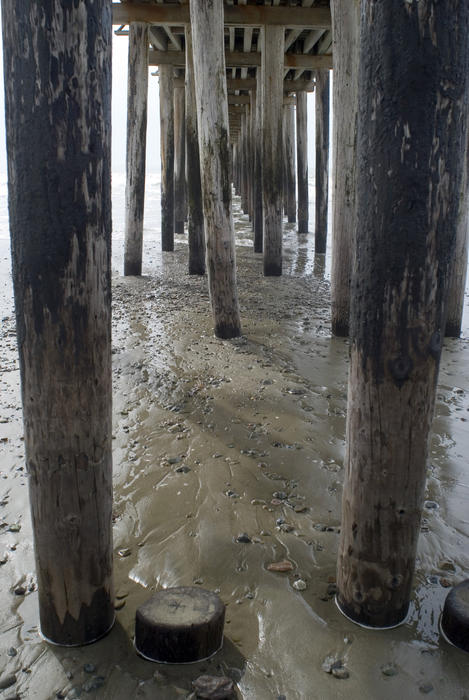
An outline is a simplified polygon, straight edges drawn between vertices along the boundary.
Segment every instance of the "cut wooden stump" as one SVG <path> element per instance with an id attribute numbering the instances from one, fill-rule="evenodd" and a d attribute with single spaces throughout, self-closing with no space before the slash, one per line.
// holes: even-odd
<path id="1" fill-rule="evenodd" d="M 225 607 L 218 595 L 197 587 L 178 587 L 161 590 L 136 610 L 135 645 L 139 654 L 149 660 L 166 663 L 187 663 L 199 661 L 208 658 L 217 652 L 222 647 Z"/>

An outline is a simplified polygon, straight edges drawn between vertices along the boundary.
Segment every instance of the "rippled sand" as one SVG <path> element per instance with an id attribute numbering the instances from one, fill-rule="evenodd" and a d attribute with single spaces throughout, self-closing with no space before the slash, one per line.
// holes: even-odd
<path id="1" fill-rule="evenodd" d="M 37 592 L 14 595 L 15 586 L 35 584 L 24 460 L 15 337 L 5 248 L 0 251 L 3 317 L 0 344 L 0 465 L 0 542 L 0 560 L 5 552 L 8 561 L 0 567 L 0 673 L 15 673 L 18 681 L 1 696 L 52 699 L 58 690 L 71 699 L 79 692 L 87 698 L 87 683 L 100 676 L 104 685 L 89 695 L 114 700 L 187 697 L 193 680 L 203 672 L 229 675 L 237 682 L 238 698 L 266 700 L 283 695 L 289 700 L 355 700 L 433 697 L 442 700 L 469 698 L 469 658 L 439 637 L 438 618 L 449 586 L 469 576 L 469 369 L 469 335 L 445 343 L 431 449 L 426 498 L 411 611 L 407 624 L 389 632 L 366 631 L 346 620 L 336 609 L 333 598 L 343 469 L 348 342 L 330 337 L 329 288 L 324 257 L 314 259 L 311 236 L 298 237 L 292 225 L 285 225 L 285 274 L 280 278 L 263 278 L 261 257 L 253 253 L 249 221 L 236 210 L 238 275 L 243 338 L 224 342 L 213 337 L 206 279 L 187 276 L 187 243 L 178 235 L 175 252 L 162 254 L 155 236 L 145 242 L 143 278 L 121 278 L 121 245 L 115 243 L 113 263 L 114 481 L 114 533 L 117 624 L 107 638 L 89 647 L 70 650 L 50 647 L 40 639 L 37 628 Z M 135 609 L 160 587 L 194 584 L 218 591 L 227 606 L 224 648 L 210 662 L 172 668 L 137 658 L 132 641 Z M 342 660 L 350 676 L 340 680 L 321 668 L 327 657 Z M 269 572 L 268 564 L 289 559 L 294 569 L 284 573 Z M 251 542 L 236 543 L 239 534 L 247 534 Z M 10 524 L 21 524 L 19 533 L 7 530 Z M 83 670 L 87 662 L 96 667 L 90 674 Z"/>

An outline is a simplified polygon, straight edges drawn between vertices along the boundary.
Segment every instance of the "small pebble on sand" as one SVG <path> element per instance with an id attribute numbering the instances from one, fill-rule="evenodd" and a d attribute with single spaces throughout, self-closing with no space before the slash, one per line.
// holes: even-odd
<path id="1" fill-rule="evenodd" d="M 284 561 L 270 563 L 267 567 L 268 570 L 274 572 L 284 572 L 293 571 L 294 567 L 293 563 L 287 560 L 282 560 Z"/>
<path id="2" fill-rule="evenodd" d="M 233 682 L 230 678 L 223 676 L 218 677 L 216 676 L 202 675 L 192 682 L 192 685 L 196 693 L 197 698 L 200 698 L 208 700 L 223 700 L 233 697 L 234 686 Z"/>
<path id="3" fill-rule="evenodd" d="M 398 671 L 396 667 L 393 663 L 388 663 L 381 666 L 381 671 L 383 675 L 390 677 L 394 676 L 398 674 Z"/>
<path id="4" fill-rule="evenodd" d="M 239 543 L 251 543 L 252 540 L 251 539 L 247 533 L 240 533 L 236 538 L 236 542 Z"/>
<path id="5" fill-rule="evenodd" d="M 293 588 L 298 591 L 302 591 L 306 590 L 307 586 L 306 582 L 302 579 L 297 579 L 299 580 L 294 581 L 292 585 Z"/>

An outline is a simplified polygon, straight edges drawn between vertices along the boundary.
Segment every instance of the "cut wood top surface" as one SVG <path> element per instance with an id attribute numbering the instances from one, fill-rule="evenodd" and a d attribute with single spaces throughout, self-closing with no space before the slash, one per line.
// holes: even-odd
<path id="1" fill-rule="evenodd" d="M 166 589 L 156 594 L 140 607 L 140 614 L 145 618 L 161 625 L 167 625 L 173 627 L 191 625 L 200 625 L 213 619 L 213 616 L 223 613 L 223 605 L 219 597 L 208 591 L 191 587 L 180 587 L 172 589 Z"/>

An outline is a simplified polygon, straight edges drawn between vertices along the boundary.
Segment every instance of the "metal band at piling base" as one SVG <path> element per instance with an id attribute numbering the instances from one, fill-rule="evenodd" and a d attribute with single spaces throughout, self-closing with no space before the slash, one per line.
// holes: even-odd
<path id="1" fill-rule="evenodd" d="M 133 645 L 137 654 L 142 658 L 150 662 L 168 665 L 188 665 L 195 664 L 206 661 L 214 657 L 223 647 L 223 638 L 219 647 L 213 652 L 209 655 L 203 658 L 192 661 L 178 661 L 170 662 L 172 661 L 159 660 L 146 655 L 139 650 L 136 644 L 135 637 L 133 640 Z"/>
<path id="2" fill-rule="evenodd" d="M 403 625 L 407 622 L 410 613 L 408 611 L 403 620 L 399 622 L 392 625 L 381 627 L 369 625 L 356 621 L 345 612 L 340 605 L 337 596 L 334 597 L 336 606 L 342 615 L 354 624 L 364 629 L 371 630 L 380 631 L 384 631 L 394 629 Z"/>
<path id="3" fill-rule="evenodd" d="M 108 635 L 112 629 L 114 625 L 116 620 L 116 616 L 114 615 L 111 625 L 101 634 L 94 638 L 90 640 L 72 644 L 62 643 L 54 641 L 45 636 L 39 627 L 38 633 L 41 638 L 42 639 L 49 644 L 54 646 L 61 647 L 71 648 L 91 645 L 92 644 L 102 639 Z"/>

